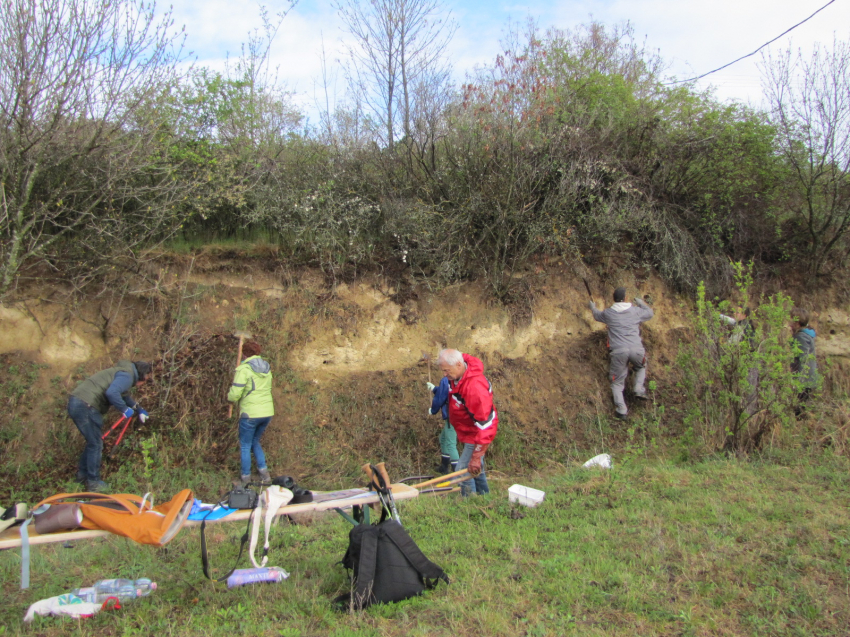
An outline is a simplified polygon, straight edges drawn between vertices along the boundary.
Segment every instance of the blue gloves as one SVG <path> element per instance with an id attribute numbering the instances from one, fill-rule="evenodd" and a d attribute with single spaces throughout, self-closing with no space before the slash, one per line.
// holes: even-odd
<path id="1" fill-rule="evenodd" d="M 133 409 L 128 407 L 122 414 L 124 418 L 130 418 L 134 415 L 134 411 Z"/>
<path id="2" fill-rule="evenodd" d="M 139 420 L 143 425 L 149 417 L 149 415 L 147 411 L 142 408 L 137 406 L 138 413 L 139 417 Z"/>

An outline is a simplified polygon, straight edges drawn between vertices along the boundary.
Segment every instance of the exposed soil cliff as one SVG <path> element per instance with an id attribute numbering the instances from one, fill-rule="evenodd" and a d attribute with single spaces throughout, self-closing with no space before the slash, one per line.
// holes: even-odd
<path id="1" fill-rule="evenodd" d="M 424 414 L 430 399 L 424 383 L 441 375 L 432 359 L 442 346 L 454 347 L 482 358 L 493 384 L 502 424 L 494 461 L 563 459 L 573 451 L 600 445 L 599 438 L 588 439 L 588 430 L 615 438 L 620 432 L 594 425 L 597 415 L 611 414 L 604 326 L 593 321 L 582 280 L 556 263 L 528 277 L 528 304 L 508 309 L 492 303 L 480 283 L 459 284 L 437 291 L 372 275 L 330 287 L 319 271 L 274 271 L 263 265 L 220 256 L 160 262 L 152 272 L 153 283 L 138 284 L 126 294 L 86 298 L 73 304 L 62 286 L 28 290 L 25 300 L 0 306 L 0 354 L 6 362 L 2 380 L 27 385 L 27 400 L 10 400 L 11 408 L 0 414 L 5 441 L 24 458 L 37 461 L 40 450 L 62 440 L 72 450 L 55 462 L 68 462 L 76 451 L 76 432 L 62 410 L 68 392 L 79 379 L 122 358 L 154 360 L 158 381 L 146 391 L 152 413 L 172 428 L 186 427 L 186 440 L 207 461 L 235 465 L 235 428 L 226 421 L 224 396 L 235 361 L 236 341 L 230 335 L 237 328 L 253 331 L 273 364 L 276 377 L 277 418 L 267 434 L 273 463 L 293 474 L 344 471 L 361 457 L 391 457 L 406 470 L 429 468 L 437 454 L 436 435 L 440 419 Z M 652 302 L 656 316 L 642 328 L 649 359 L 649 378 L 657 383 L 656 401 L 636 409 L 655 409 L 659 402 L 670 405 L 685 399 L 675 386 L 675 357 L 680 341 L 689 338 L 690 300 L 669 292 L 660 281 L 650 276 L 639 280 L 623 277 L 615 281 Z M 845 370 L 850 363 L 850 315 L 845 308 L 817 306 L 818 298 L 806 299 L 815 308 L 819 355 Z M 597 303 L 608 303 L 613 281 L 591 280 Z M 24 362 L 30 365 L 27 379 L 18 378 Z M 208 422 L 204 427 L 189 424 L 193 418 Z"/>

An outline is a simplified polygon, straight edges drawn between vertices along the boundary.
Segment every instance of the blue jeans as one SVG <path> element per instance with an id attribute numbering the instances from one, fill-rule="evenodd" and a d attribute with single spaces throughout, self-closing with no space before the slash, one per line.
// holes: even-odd
<path id="1" fill-rule="evenodd" d="M 486 479 L 484 459 L 482 456 L 481 471 L 479 475 L 461 483 L 461 495 L 465 497 L 474 494 L 483 495 L 489 493 L 489 487 Z M 457 470 L 459 470 L 467 468 L 472 458 L 473 453 L 475 449 L 476 444 L 465 443 L 457 465 Z"/>
<path id="2" fill-rule="evenodd" d="M 253 453 L 257 466 L 258 471 L 267 469 L 265 456 L 262 448 L 260 444 L 260 440 L 272 417 L 265 417 L 263 418 L 241 418 L 239 421 L 239 437 L 241 456 L 241 475 L 250 475 L 251 469 L 251 453 Z"/>
<path id="3" fill-rule="evenodd" d="M 87 482 L 95 482 L 100 480 L 100 471 L 103 443 L 102 437 L 103 417 L 100 412 L 74 396 L 70 396 L 68 404 L 67 412 L 84 438 L 86 443 L 79 460 L 77 478 Z"/>

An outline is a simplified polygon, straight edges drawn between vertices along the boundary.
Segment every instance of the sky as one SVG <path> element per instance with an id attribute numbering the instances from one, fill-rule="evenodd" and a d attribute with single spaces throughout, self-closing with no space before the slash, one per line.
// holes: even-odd
<path id="1" fill-rule="evenodd" d="M 611 26 L 629 21 L 634 28 L 636 38 L 658 52 L 669 65 L 668 74 L 682 80 L 701 75 L 752 52 L 823 7 L 830 0 L 710 0 L 702 2 L 683 0 L 532 0 L 513 2 L 499 0 L 442 0 L 442 5 L 459 26 L 446 51 L 459 84 L 476 65 L 490 65 L 501 49 L 500 43 L 509 22 L 524 23 L 531 17 L 542 30 L 552 26 L 567 30 L 594 20 Z M 277 68 L 278 78 L 294 95 L 294 100 L 312 121 L 325 94 L 322 79 L 322 52 L 327 62 L 328 95 L 341 97 L 345 88 L 338 61 L 345 56 L 345 43 L 350 40 L 330 0 L 300 0 L 282 22 L 271 49 L 271 65 Z M 228 56 L 237 58 L 250 33 L 261 28 L 261 3 L 272 16 L 289 5 L 281 0 L 260 2 L 225 0 L 172 0 L 175 26 L 186 26 L 186 46 L 196 64 L 222 71 Z M 834 37 L 844 40 L 850 39 L 850 0 L 835 0 L 818 14 L 763 50 L 777 52 L 792 46 L 809 53 L 817 42 L 830 47 Z M 758 107 L 762 102 L 758 62 L 762 59 L 760 53 L 699 81 L 698 88 L 713 87 L 720 100 L 738 100 Z"/>

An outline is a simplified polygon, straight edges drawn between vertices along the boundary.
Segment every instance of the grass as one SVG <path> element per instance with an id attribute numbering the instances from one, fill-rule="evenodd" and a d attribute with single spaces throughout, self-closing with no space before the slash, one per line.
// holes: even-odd
<path id="1" fill-rule="evenodd" d="M 199 231 L 179 234 L 162 245 L 162 249 L 178 254 L 187 254 L 197 251 L 236 250 L 244 252 L 249 255 L 257 253 L 258 257 L 262 252 L 280 244 L 282 240 L 281 235 L 273 230 L 252 227 L 237 229 L 231 236 L 223 237 L 219 233 Z"/>
<path id="2" fill-rule="evenodd" d="M 349 525 L 337 516 L 322 516 L 310 524 L 280 524 L 273 529 L 270 563 L 291 571 L 289 581 L 230 590 L 205 580 L 200 569 L 197 529 L 185 529 L 165 550 L 137 545 L 118 537 L 77 543 L 73 550 L 52 545 L 33 549 L 32 590 L 18 591 L 19 551 L 0 552 L 4 604 L 0 611 L 0 634 L 187 635 L 379 636 L 426 635 L 845 635 L 850 624 L 850 481 L 845 460 L 824 455 L 804 462 L 715 460 L 677 466 L 663 460 L 636 460 L 609 472 L 551 465 L 545 474 L 491 477 L 493 494 L 479 499 L 423 498 L 399 503 L 403 523 L 427 556 L 445 569 L 452 581 L 418 598 L 350 614 L 332 610 L 330 600 L 348 587 L 340 561 L 345 550 Z M 39 617 L 29 630 L 20 621 L 30 603 L 106 577 L 152 577 L 161 587 L 150 597 L 82 622 Z M 211 561 L 218 573 L 233 563 L 243 529 L 241 523 L 210 526 Z M 534 510 L 509 505 L 506 490 L 515 481 L 547 491 L 545 503 Z"/>

